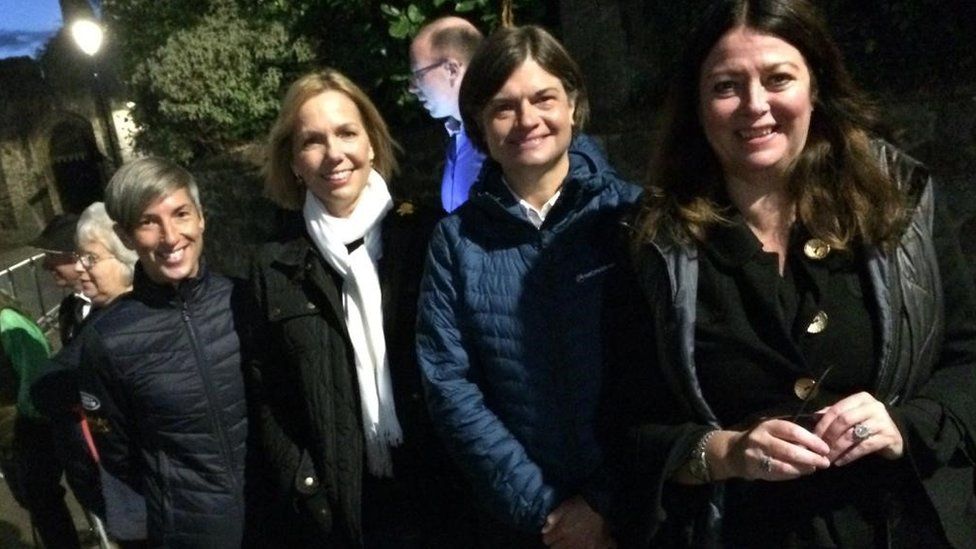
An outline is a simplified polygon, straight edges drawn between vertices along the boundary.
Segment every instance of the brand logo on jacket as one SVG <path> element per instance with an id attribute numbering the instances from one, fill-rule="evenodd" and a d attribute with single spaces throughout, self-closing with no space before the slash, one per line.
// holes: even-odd
<path id="1" fill-rule="evenodd" d="M 80 391 L 81 404 L 86 411 L 94 411 L 100 409 L 101 405 L 99 400 L 94 396 L 86 392 Z"/>

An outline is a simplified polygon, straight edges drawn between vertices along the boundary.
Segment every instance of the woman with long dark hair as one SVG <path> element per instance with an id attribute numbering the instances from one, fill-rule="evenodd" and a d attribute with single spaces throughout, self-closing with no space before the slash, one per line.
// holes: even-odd
<path id="1" fill-rule="evenodd" d="M 636 501 L 631 529 L 645 545 L 807 546 L 972 546 L 976 541 L 973 471 L 976 428 L 976 292 L 935 186 L 926 168 L 876 136 L 873 112 L 849 76 L 821 18 L 806 0 L 724 0 L 714 4 L 692 37 L 674 82 L 640 220 L 636 245 L 639 275 L 651 312 L 648 333 L 654 357 L 625 374 L 615 405 L 628 426 L 625 459 Z"/>

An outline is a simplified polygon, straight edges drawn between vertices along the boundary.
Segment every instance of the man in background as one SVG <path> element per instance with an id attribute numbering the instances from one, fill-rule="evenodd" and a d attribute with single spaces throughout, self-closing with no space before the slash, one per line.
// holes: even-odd
<path id="1" fill-rule="evenodd" d="M 79 285 L 79 273 L 75 268 L 76 258 L 74 254 L 75 248 L 74 238 L 78 220 L 78 216 L 74 214 L 61 214 L 52 219 L 41 233 L 31 244 L 45 252 L 42 268 L 50 273 L 55 282 L 62 290 L 71 292 L 66 295 L 60 304 L 58 316 L 59 333 L 61 344 L 64 345 L 76 335 L 82 322 L 90 310 L 91 306 L 90 300 L 82 294 Z"/>
<path id="2" fill-rule="evenodd" d="M 470 188 L 478 177 L 485 156 L 474 148 L 465 133 L 461 120 L 458 102 L 460 86 L 469 62 L 483 39 L 482 34 L 469 22 L 462 18 L 450 16 L 437 19 L 422 28 L 410 45 L 410 59 L 411 69 L 409 91 L 417 97 L 433 118 L 444 119 L 449 139 L 441 187 L 441 199 L 444 210 L 449 213 L 465 202 Z"/>

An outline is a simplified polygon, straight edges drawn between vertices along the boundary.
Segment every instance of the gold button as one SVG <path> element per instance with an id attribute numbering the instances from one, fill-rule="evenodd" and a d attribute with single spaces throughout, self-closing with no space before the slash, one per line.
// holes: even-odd
<path id="1" fill-rule="evenodd" d="M 818 334 L 826 329 L 828 322 L 828 315 L 823 311 L 819 311 L 807 327 L 806 331 L 811 334 Z"/>
<path id="2" fill-rule="evenodd" d="M 830 245 L 824 241 L 816 238 L 812 238 L 806 242 L 803 249 L 806 256 L 811 259 L 821 260 L 828 256 L 831 249 Z"/>
<path id="3" fill-rule="evenodd" d="M 817 392 L 817 383 L 814 379 L 808 378 L 798 378 L 794 384 L 794 392 L 797 397 L 802 400 L 815 397 Z"/>

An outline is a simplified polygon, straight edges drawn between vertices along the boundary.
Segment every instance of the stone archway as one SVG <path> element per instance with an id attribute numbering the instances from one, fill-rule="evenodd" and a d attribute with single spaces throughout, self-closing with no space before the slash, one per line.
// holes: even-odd
<path id="1" fill-rule="evenodd" d="M 79 117 L 71 117 L 60 122 L 52 128 L 50 138 L 50 155 L 52 171 L 63 211 L 67 213 L 80 213 L 91 203 L 102 200 L 105 181 L 103 166 L 104 158 L 97 147 L 92 126 L 87 120 Z"/>

